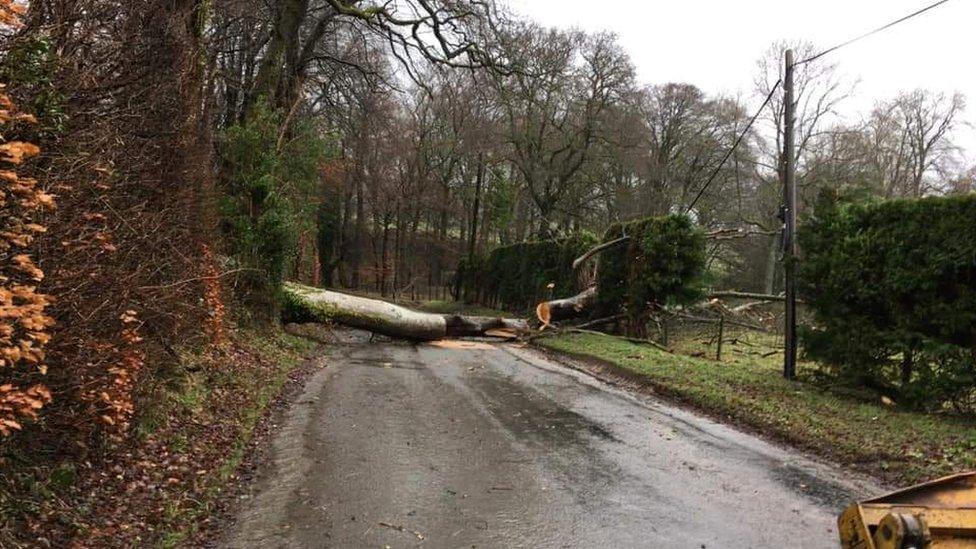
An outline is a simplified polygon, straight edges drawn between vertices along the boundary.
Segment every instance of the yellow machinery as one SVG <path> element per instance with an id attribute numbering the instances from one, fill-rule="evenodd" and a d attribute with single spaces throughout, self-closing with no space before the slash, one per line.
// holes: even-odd
<path id="1" fill-rule="evenodd" d="M 947 477 L 888 494 L 881 497 L 853 504 L 844 511 L 838 522 L 840 536 L 843 549 L 937 549 L 976 548 L 976 473 L 967 473 Z"/>

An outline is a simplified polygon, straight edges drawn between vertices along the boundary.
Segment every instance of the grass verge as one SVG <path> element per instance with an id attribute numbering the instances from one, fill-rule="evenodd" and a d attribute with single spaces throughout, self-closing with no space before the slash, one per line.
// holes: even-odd
<path id="1" fill-rule="evenodd" d="M 723 362 L 665 352 L 652 347 L 612 337 L 593 334 L 571 334 L 537 340 L 539 346 L 580 357 L 596 359 L 631 377 L 637 376 L 641 382 L 663 396 L 691 406 L 708 414 L 825 457 L 888 482 L 907 484 L 976 467 L 976 427 L 970 418 L 908 412 L 840 394 L 806 380 L 788 382 L 781 377 L 780 358 L 735 352 L 735 345 L 727 350 Z M 687 349 L 696 345 L 676 343 L 675 347 Z"/>

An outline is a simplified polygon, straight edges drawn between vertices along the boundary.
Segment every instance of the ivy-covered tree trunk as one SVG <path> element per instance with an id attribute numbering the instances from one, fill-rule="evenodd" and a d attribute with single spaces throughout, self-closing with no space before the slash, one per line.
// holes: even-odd
<path id="1" fill-rule="evenodd" d="M 276 8 L 270 43 L 259 67 L 249 102 L 249 107 L 263 96 L 273 107 L 289 110 L 298 93 L 298 79 L 302 70 L 299 64 L 301 53 L 301 29 L 308 10 L 308 0 L 278 0 L 275 4 Z"/>

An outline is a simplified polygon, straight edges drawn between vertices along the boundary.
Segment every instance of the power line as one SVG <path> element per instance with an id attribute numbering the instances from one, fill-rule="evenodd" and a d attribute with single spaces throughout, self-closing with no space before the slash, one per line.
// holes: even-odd
<path id="1" fill-rule="evenodd" d="M 950 1 L 951 0 L 941 0 L 892 22 L 878 28 L 865 33 L 821 52 L 811 57 L 798 62 L 793 66 L 797 66 L 811 62 L 837 50 L 879 33 L 917 16 L 921 15 Z"/>
<path id="2" fill-rule="evenodd" d="M 936 8 L 951 0 L 940 0 L 917 11 L 830 48 L 808 58 L 793 64 L 794 67 L 811 62 L 847 46 L 884 31 Z M 775 84 L 759 109 L 752 118 L 744 131 L 740 134 L 731 148 L 687 209 L 686 214 L 691 211 L 720 172 L 722 168 L 741 143 L 763 110 L 768 105 L 782 81 L 780 78 Z"/>
<path id="3" fill-rule="evenodd" d="M 764 109 L 769 104 L 778 88 L 782 82 L 780 78 L 774 85 L 761 106 L 752 117 L 744 130 L 738 137 L 721 162 L 716 168 L 685 212 L 686 216 L 693 209 L 729 159 L 741 143 Z"/>

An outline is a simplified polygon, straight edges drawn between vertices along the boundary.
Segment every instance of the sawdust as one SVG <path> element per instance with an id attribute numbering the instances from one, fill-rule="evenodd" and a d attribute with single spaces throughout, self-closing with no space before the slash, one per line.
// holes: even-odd
<path id="1" fill-rule="evenodd" d="M 482 342 L 469 341 L 459 340 L 440 340 L 436 341 L 430 342 L 427 344 L 434 347 L 445 349 L 466 350 L 490 350 L 494 348 L 493 344 Z"/>

